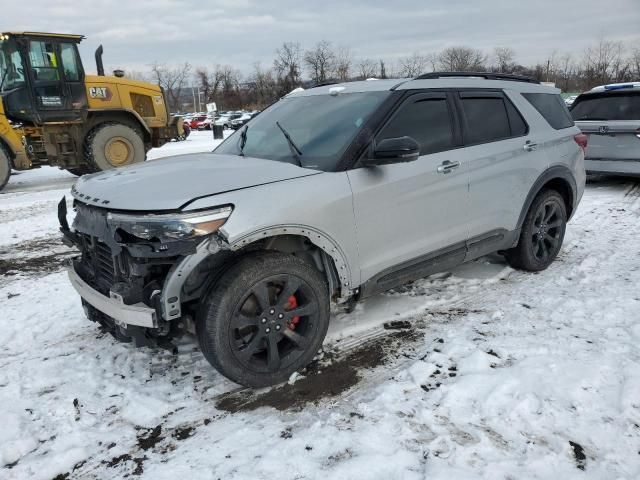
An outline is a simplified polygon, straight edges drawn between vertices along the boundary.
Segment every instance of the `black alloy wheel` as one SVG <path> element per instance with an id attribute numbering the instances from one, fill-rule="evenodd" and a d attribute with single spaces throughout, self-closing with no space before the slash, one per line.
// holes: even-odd
<path id="1" fill-rule="evenodd" d="M 291 374 L 307 365 L 321 348 L 329 323 L 329 295 L 327 282 L 323 274 L 307 261 L 293 255 L 277 252 L 256 252 L 245 255 L 228 268 L 214 284 L 203 300 L 197 316 L 197 330 L 199 343 L 206 358 L 215 368 L 228 378 L 244 386 L 259 387 L 273 385 L 287 380 Z"/>
<path id="2" fill-rule="evenodd" d="M 303 355 L 317 331 L 319 324 L 317 317 L 320 312 L 318 301 L 311 288 L 304 280 L 294 275 L 275 275 L 260 280 L 250 288 L 235 308 L 230 326 L 229 337 L 232 342 L 231 347 L 234 355 L 245 368 L 260 372 L 275 372 L 295 362 Z"/>
<path id="3" fill-rule="evenodd" d="M 561 248 L 565 233 L 567 218 L 565 200 L 557 191 L 549 189 L 539 193 L 530 206 L 523 223 L 518 244 L 505 252 L 505 258 L 512 267 L 529 271 L 540 271 L 546 269 L 556 258 Z"/>

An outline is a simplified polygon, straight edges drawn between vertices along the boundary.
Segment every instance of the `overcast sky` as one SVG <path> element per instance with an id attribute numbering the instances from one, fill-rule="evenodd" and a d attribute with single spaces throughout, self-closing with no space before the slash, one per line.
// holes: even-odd
<path id="1" fill-rule="evenodd" d="M 348 45 L 356 57 L 382 58 L 393 63 L 398 57 L 438 51 L 448 46 L 466 45 L 492 52 L 493 46 L 508 46 L 514 49 L 519 63 L 530 64 L 544 60 L 552 51 L 573 52 L 578 58 L 585 48 L 603 34 L 607 39 L 640 42 L 640 0 L 618 0 L 611 2 L 596 0 L 329 0 L 312 1 L 298 0 L 46 0 L 13 1 L 2 0 L 0 31 L 27 30 L 78 33 L 87 36 L 81 47 L 86 71 L 95 71 L 92 53 L 100 42 L 105 46 L 105 66 L 143 71 L 153 62 L 175 64 L 187 61 L 194 65 L 230 64 L 247 74 L 255 62 L 271 66 L 276 48 L 285 41 L 299 41 L 304 49 L 325 38 L 335 45 Z"/>

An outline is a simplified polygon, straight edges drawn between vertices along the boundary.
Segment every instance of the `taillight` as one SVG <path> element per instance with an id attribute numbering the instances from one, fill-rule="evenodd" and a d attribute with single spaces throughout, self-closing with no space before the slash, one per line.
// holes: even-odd
<path id="1" fill-rule="evenodd" d="M 574 141 L 582 148 L 583 152 L 585 152 L 587 147 L 588 141 L 588 136 L 582 133 L 581 133 L 574 136 Z"/>

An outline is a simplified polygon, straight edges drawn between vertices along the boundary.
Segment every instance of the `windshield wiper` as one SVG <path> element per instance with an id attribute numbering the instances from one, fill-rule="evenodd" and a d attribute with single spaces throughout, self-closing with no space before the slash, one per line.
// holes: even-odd
<path id="1" fill-rule="evenodd" d="M 276 125 L 281 131 L 285 137 L 289 145 L 291 152 L 296 160 L 298 164 L 298 166 L 303 167 L 301 159 L 302 152 L 300 150 L 296 145 L 292 139 L 287 131 L 281 125 L 277 120 Z"/>
<path id="2" fill-rule="evenodd" d="M 243 150 L 246 144 L 248 126 L 247 124 L 240 135 L 241 142 L 240 143 L 240 156 L 244 156 Z"/>

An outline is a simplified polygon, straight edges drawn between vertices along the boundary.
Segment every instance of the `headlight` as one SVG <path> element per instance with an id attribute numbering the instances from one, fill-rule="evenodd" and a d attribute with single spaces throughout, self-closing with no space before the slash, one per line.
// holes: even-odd
<path id="1" fill-rule="evenodd" d="M 150 240 L 156 238 L 163 239 L 183 240 L 208 235 L 214 233 L 226 222 L 232 211 L 232 207 L 228 206 L 211 210 L 184 214 L 136 215 L 109 213 L 107 219 L 110 224 L 119 228 L 130 234 L 143 239 Z"/>

